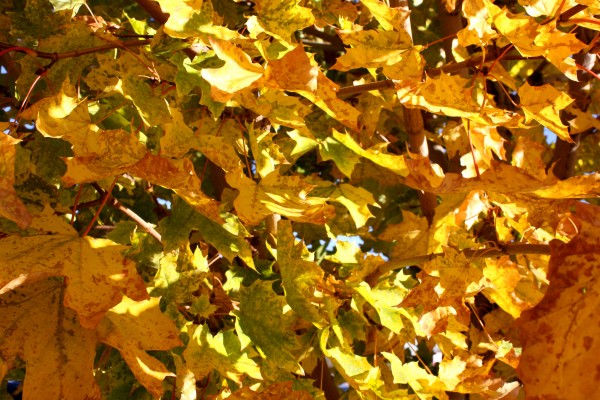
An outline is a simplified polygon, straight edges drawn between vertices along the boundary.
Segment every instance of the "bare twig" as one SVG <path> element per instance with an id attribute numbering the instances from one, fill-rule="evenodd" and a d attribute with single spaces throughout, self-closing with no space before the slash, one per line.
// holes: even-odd
<path id="1" fill-rule="evenodd" d="M 108 200 L 111 195 L 112 190 L 117 181 L 117 177 L 115 177 L 108 190 L 104 193 L 102 198 L 102 202 L 98 208 L 94 216 L 85 230 L 82 234 L 81 236 L 84 237 L 88 235 L 91 229 L 98 218 L 100 213 L 106 204 Z"/>
<path id="2" fill-rule="evenodd" d="M 110 197 L 108 204 L 124 213 L 135 222 L 143 229 L 152 236 L 160 242 L 161 242 L 161 235 L 156 231 L 152 225 L 147 222 L 133 211 L 128 208 L 114 198 L 108 192 L 107 199 Z M 105 194 L 104 190 L 95 182 L 93 182 L 92 185 L 101 195 Z"/>
<path id="3" fill-rule="evenodd" d="M 135 222 L 158 241 L 161 242 L 161 235 L 155 230 L 153 226 L 144 220 L 134 212 L 125 206 L 117 200 L 113 198 L 111 201 L 110 205 L 116 208 L 125 214 Z"/>
<path id="4" fill-rule="evenodd" d="M 116 43 L 112 43 L 100 46 L 78 50 L 76 50 L 60 53 L 53 53 L 38 51 L 33 49 L 0 42 L 0 49 L 8 52 L 13 51 L 27 54 L 33 57 L 41 58 L 56 61 L 61 59 L 77 57 L 90 54 L 114 49 L 122 47 L 132 47 L 148 45 L 152 41 L 149 39 L 145 39 L 141 40 L 133 40 Z"/>

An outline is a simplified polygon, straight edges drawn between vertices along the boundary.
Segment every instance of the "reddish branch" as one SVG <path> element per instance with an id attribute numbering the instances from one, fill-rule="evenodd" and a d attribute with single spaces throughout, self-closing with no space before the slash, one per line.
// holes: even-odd
<path id="1" fill-rule="evenodd" d="M 110 192 L 106 192 L 95 182 L 91 185 L 103 196 L 105 196 L 108 201 L 107 203 L 113 207 L 119 210 L 125 214 L 135 222 L 148 233 L 161 243 L 161 236 L 154 228 L 154 227 L 134 212 L 125 206 L 116 199 L 111 196 Z"/>
<path id="2" fill-rule="evenodd" d="M 131 47 L 147 45 L 151 43 L 151 39 L 144 39 L 142 40 L 132 40 L 123 42 L 113 43 L 95 47 L 59 53 L 54 53 L 38 51 L 33 49 L 0 42 L 0 49 L 2 49 L 1 53 L 14 51 L 17 52 L 24 53 L 33 57 L 48 59 L 55 61 L 61 59 L 77 57 L 85 55 L 109 50 L 117 48 L 127 47 Z"/>

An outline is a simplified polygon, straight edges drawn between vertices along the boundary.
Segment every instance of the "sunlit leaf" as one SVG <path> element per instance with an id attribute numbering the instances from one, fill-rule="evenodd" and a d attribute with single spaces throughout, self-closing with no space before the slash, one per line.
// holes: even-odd
<path id="1" fill-rule="evenodd" d="M 0 259 L 3 265 L 10 263 L 12 269 L 2 269 L 0 293 L 6 293 L 22 285 L 35 282 L 48 277 L 66 277 L 65 305 L 76 311 L 83 327 L 94 328 L 109 309 L 120 302 L 124 294 L 137 300 L 147 299 L 147 295 L 144 282 L 138 274 L 133 263 L 123 258 L 121 253 L 126 248 L 107 239 L 98 239 L 87 237 L 80 237 L 74 229 L 63 219 L 50 215 L 42 215 L 33 220 L 31 226 L 35 233 L 25 237 L 13 235 L 0 240 Z"/>
<path id="2" fill-rule="evenodd" d="M 567 244 L 555 240 L 551 244 L 552 253 L 549 268 L 549 277 L 550 285 L 543 299 L 536 307 L 522 314 L 518 322 L 523 342 L 523 354 L 518 370 L 528 396 L 536 399 L 560 397 L 568 390 L 572 398 L 595 397 L 598 390 L 594 376 L 586 372 L 597 367 L 598 361 L 595 355 L 598 344 L 598 326 L 595 322 L 595 311 L 598 305 L 598 285 L 595 277 L 600 266 L 597 250 L 600 234 L 597 221 L 581 221 L 579 225 L 579 234 Z M 550 374 L 557 377 L 552 380 L 544 379 Z"/>

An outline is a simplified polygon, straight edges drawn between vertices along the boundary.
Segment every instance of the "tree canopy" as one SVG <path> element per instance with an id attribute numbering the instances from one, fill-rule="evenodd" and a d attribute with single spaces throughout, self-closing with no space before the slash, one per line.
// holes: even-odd
<path id="1" fill-rule="evenodd" d="M 599 397 L 600 327 L 597 312 L 600 299 L 600 173 L 600 5 L 597 0 L 167 0 L 1 0 L 0 22 L 0 309 L 0 374 L 4 399 L 8 380 L 22 382 L 24 399 L 425 399 L 589 399 Z"/>

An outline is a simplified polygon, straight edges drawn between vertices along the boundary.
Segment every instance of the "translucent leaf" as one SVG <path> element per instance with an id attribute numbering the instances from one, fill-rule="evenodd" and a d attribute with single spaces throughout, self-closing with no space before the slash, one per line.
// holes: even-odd
<path id="1" fill-rule="evenodd" d="M 563 124 L 560 118 L 559 112 L 571 104 L 574 100 L 570 96 L 563 92 L 559 91 L 551 85 L 535 86 L 530 86 L 527 82 L 519 88 L 518 92 L 520 100 L 520 104 L 523 109 L 528 120 L 534 119 L 555 133 L 561 139 L 573 143 L 567 126 Z"/>
<path id="2" fill-rule="evenodd" d="M 252 225 L 256 225 L 269 215 L 276 213 L 287 217 L 295 221 L 308 222 L 322 224 L 333 215 L 333 207 L 327 204 L 327 198 L 317 197 L 310 197 L 309 193 L 313 190 L 314 186 L 305 182 L 298 176 L 281 176 L 278 168 L 265 177 L 257 184 L 249 178 L 240 170 L 227 174 L 227 182 L 234 188 L 240 191 L 234 202 L 235 207 L 241 220 Z"/>
<path id="3" fill-rule="evenodd" d="M 187 366 L 194 374 L 197 380 L 201 380 L 211 373 L 213 370 L 217 370 L 221 375 L 238 383 L 242 382 L 246 376 L 256 379 L 262 379 L 261 371 L 257 363 L 251 359 L 245 351 L 243 351 L 239 340 L 233 330 L 219 332 L 214 336 L 210 333 L 208 325 L 201 325 L 196 328 L 186 349 L 183 354 Z"/>
<path id="4" fill-rule="evenodd" d="M 148 298 L 144 282 L 131 262 L 123 258 L 121 253 L 126 248 L 107 239 L 96 239 L 89 237 L 82 237 L 65 221 L 61 218 L 49 215 L 43 215 L 33 219 L 31 227 L 37 233 L 30 236 L 9 236 L 0 240 L 0 260 L 3 265 L 10 263 L 12 268 L 0 270 L 0 293 L 5 293 L 27 283 L 31 283 L 52 276 L 64 276 L 67 281 L 65 296 L 65 305 L 76 311 L 79 316 L 82 326 L 92 328 L 96 326 L 107 310 L 120 302 L 124 293 L 135 299 L 140 300 Z"/>
<path id="5" fill-rule="evenodd" d="M 448 396 L 445 391 L 447 386 L 438 377 L 433 375 L 420 367 L 418 362 L 403 363 L 394 353 L 382 352 L 383 356 L 391 363 L 391 367 L 394 378 L 394 383 L 407 384 L 417 393 L 420 399 L 432 400 L 436 398 L 440 400 L 447 400 Z"/>
<path id="6" fill-rule="evenodd" d="M 351 46 L 343 55 L 337 58 L 336 63 L 331 69 L 346 71 L 358 68 L 375 68 L 395 64 L 401 61 L 403 53 L 412 45 L 412 39 L 406 32 L 367 30 L 362 30 L 358 31 L 337 31 L 338 35 L 343 40 L 344 44 Z"/>
<path id="7" fill-rule="evenodd" d="M 171 319 L 160 311 L 158 298 L 137 302 L 125 297 L 122 302 L 109 311 L 98 327 L 98 340 L 118 350 L 139 382 L 155 397 L 160 397 L 163 393 L 162 382 L 166 377 L 174 376 L 161 362 L 147 353 L 148 350 L 169 350 L 182 344 L 179 338 L 179 333 Z"/>
<path id="8" fill-rule="evenodd" d="M 378 203 L 374 200 L 372 193 L 361 187 L 355 187 L 349 184 L 340 184 L 330 195 L 330 199 L 343 205 L 347 208 L 355 223 L 357 228 L 360 228 L 366 225 L 367 221 L 374 216 L 369 209 L 368 206 L 379 207 Z"/>
<path id="9" fill-rule="evenodd" d="M 294 31 L 300 30 L 313 24 L 314 20 L 311 9 L 299 5 L 297 0 L 284 0 L 275 2 L 270 0 L 259 0 L 255 2 L 255 9 L 258 15 L 258 20 L 262 27 L 269 33 L 279 39 L 287 42 L 291 42 Z"/>
<path id="10" fill-rule="evenodd" d="M 579 234 L 567 244 L 557 241 L 551 242 L 551 256 L 548 277 L 550 285 L 542 301 L 534 308 L 523 313 L 518 321 L 523 349 L 518 371 L 528 396 L 533 399 L 558 398 L 568 391 L 570 398 L 593 398 L 600 394 L 594 374 L 589 373 L 590 369 L 595 370 L 600 367 L 599 361 L 596 355 L 599 349 L 597 315 L 599 294 L 598 277 L 600 260 L 597 250 L 600 239 L 600 231 L 598 221 L 585 221 L 578 222 Z M 590 206 L 592 212 L 597 213 L 598 209 Z M 546 379 L 554 375 L 556 379 Z"/>
<path id="11" fill-rule="evenodd" d="M 398 31 L 404 31 L 405 22 L 409 15 L 409 12 L 398 8 L 391 8 L 385 3 L 378 0 L 365 0 L 360 2 L 373 14 L 384 30 L 391 31 L 393 30 Z"/>
<path id="12" fill-rule="evenodd" d="M 210 43 L 215 53 L 221 60 L 225 61 L 225 65 L 217 69 L 202 69 L 201 76 L 213 86 L 227 93 L 234 93 L 246 88 L 262 77 L 264 71 L 260 64 L 253 63 L 250 57 L 239 48 L 232 43 L 224 41 L 215 40 L 211 39 Z"/>
<path id="13" fill-rule="evenodd" d="M 298 46 L 280 59 L 269 62 L 265 73 L 266 83 L 268 87 L 296 92 L 308 99 L 332 117 L 350 128 L 358 130 L 357 120 L 360 113 L 353 107 L 337 97 L 338 85 L 329 79 L 313 64 L 302 46 Z"/>
<path id="14" fill-rule="evenodd" d="M 25 206 L 18 196 L 13 186 L 15 182 L 14 174 L 15 170 L 16 146 L 20 141 L 4 134 L 0 133 L 0 216 L 7 218 L 15 222 L 21 229 L 25 229 L 30 223 L 32 218 Z"/>
<path id="15" fill-rule="evenodd" d="M 334 137 L 328 136 L 319 142 L 319 150 L 324 161 L 333 160 L 341 172 L 345 175 L 350 178 L 355 167 L 360 161 L 360 156 L 344 145 Z"/>
<path id="16" fill-rule="evenodd" d="M 350 135 L 339 133 L 334 128 L 332 136 L 338 141 L 358 155 L 368 159 L 378 165 L 388 169 L 393 172 L 404 177 L 408 175 L 408 170 L 404 160 L 404 156 L 389 154 L 384 150 L 384 146 L 375 146 L 367 150 L 362 149 L 354 140 Z"/>

